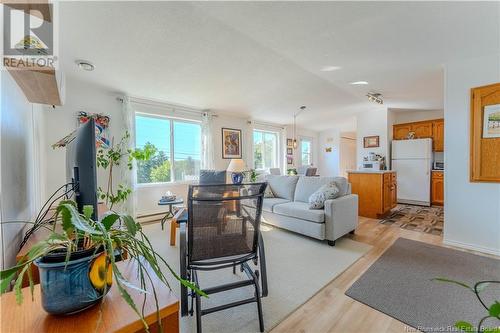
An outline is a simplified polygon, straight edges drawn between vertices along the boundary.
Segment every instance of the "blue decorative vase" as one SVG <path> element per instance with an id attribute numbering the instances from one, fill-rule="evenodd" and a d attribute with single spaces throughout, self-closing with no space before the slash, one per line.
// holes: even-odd
<path id="1" fill-rule="evenodd" d="M 243 182 L 243 178 L 244 178 L 242 173 L 233 172 L 232 175 L 231 174 L 233 184 L 241 184 Z"/>
<path id="2" fill-rule="evenodd" d="M 111 271 L 106 277 L 105 266 L 107 262 L 106 257 L 103 253 L 94 255 L 92 250 L 92 255 L 66 262 L 44 262 L 44 258 L 36 260 L 35 263 L 38 267 L 40 275 L 40 281 L 42 306 L 46 312 L 57 315 L 68 314 L 72 314 L 87 309 L 100 301 L 109 289 L 111 284 Z M 110 272 L 111 267 L 107 268 Z"/>

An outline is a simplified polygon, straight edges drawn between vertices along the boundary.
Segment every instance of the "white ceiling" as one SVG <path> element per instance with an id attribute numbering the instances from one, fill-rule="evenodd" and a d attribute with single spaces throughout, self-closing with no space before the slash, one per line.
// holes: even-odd
<path id="1" fill-rule="evenodd" d="M 443 107 L 443 64 L 454 59 L 500 53 L 500 4 L 496 2 L 230 2 L 64 2 L 60 4 L 60 56 L 62 68 L 66 75 L 103 86 L 111 91 L 252 117 L 258 120 L 290 124 L 294 112 L 303 104 L 309 108 L 297 119 L 301 126 L 316 130 L 333 127 L 359 112 L 380 107 L 367 101 L 365 95 L 369 90 L 383 93 L 386 107 L 409 109 L 439 109 Z M 88 59 L 96 65 L 95 72 L 82 72 L 74 63 L 76 59 Z M 340 70 L 321 72 L 324 66 L 341 66 Z M 367 80 L 370 85 L 352 86 L 349 82 Z"/>

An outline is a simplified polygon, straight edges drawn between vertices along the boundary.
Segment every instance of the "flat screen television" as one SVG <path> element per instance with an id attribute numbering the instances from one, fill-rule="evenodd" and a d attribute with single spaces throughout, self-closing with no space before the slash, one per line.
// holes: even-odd
<path id="1" fill-rule="evenodd" d="M 98 215 L 97 208 L 97 183 L 96 160 L 96 132 L 94 118 L 90 120 L 78 128 L 75 138 L 66 145 L 66 172 L 67 182 L 72 184 L 74 191 L 74 198 L 77 204 L 79 212 L 82 212 L 84 205 L 91 205 L 94 209 L 92 218 L 96 220 Z"/>

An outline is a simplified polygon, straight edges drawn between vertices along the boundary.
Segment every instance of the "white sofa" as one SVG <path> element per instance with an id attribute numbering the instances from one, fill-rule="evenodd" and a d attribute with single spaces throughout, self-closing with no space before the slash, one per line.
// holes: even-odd
<path id="1" fill-rule="evenodd" d="M 281 228 L 322 240 L 327 240 L 329 245 L 335 245 L 335 240 L 350 232 L 353 233 L 358 224 L 358 196 L 351 193 L 350 185 L 344 177 L 320 177 L 267 175 L 266 180 L 275 197 L 271 198 L 264 198 L 262 212 L 263 222 Z M 340 190 L 340 196 L 335 199 L 326 201 L 324 209 L 309 209 L 308 197 L 323 185 L 334 181 Z"/>

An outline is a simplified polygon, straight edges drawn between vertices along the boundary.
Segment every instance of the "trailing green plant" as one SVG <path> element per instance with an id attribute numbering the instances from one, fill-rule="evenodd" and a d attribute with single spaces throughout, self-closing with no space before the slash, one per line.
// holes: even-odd
<path id="1" fill-rule="evenodd" d="M 108 180 L 106 190 L 103 190 L 100 186 L 98 189 L 98 198 L 105 201 L 106 205 L 113 210 L 113 206 L 121 202 L 125 202 L 131 193 L 132 189 L 120 183 L 115 189 L 113 182 L 113 172 L 115 168 L 126 162 L 129 170 L 132 170 L 133 160 L 146 161 L 156 154 L 157 149 L 152 143 L 147 143 L 143 148 L 131 149 L 127 147 L 130 136 L 128 130 L 116 145 L 113 138 L 110 148 L 99 148 L 97 151 L 96 161 L 98 166 L 108 171 Z"/>
<path id="2" fill-rule="evenodd" d="M 473 287 L 469 286 L 468 284 L 450 279 L 439 277 L 431 280 L 434 281 L 448 283 L 456 285 L 466 289 L 472 292 L 476 297 L 480 303 L 485 309 L 487 314 L 482 318 L 476 326 L 472 325 L 470 322 L 464 321 L 458 321 L 453 325 L 457 328 L 465 332 L 497 333 L 500 333 L 500 326 L 494 327 L 483 327 L 484 322 L 489 319 L 495 319 L 500 321 L 500 302 L 497 300 L 492 304 L 488 306 L 483 300 L 480 295 L 490 284 L 500 284 L 500 281 L 480 281 L 475 283 Z"/>
<path id="3" fill-rule="evenodd" d="M 159 312 L 157 294 L 154 284 L 147 284 L 151 279 L 150 273 L 144 264 L 147 264 L 162 283 L 169 288 L 169 284 L 165 275 L 162 271 L 160 265 L 164 263 L 170 273 L 185 286 L 202 295 L 207 296 L 192 283 L 179 277 L 166 261 L 155 250 L 139 224 L 129 215 L 114 213 L 107 215 L 100 221 L 92 221 L 93 206 L 87 206 L 83 207 L 83 214 L 79 214 L 75 201 L 61 201 L 57 207 L 56 212 L 56 221 L 62 225 L 62 231 L 56 232 L 56 222 L 51 227 L 43 226 L 51 231 L 47 238 L 33 245 L 26 255 L 14 266 L 0 272 L 0 292 L 4 294 L 9 288 L 11 281 L 15 280 L 14 290 L 18 304 L 23 302 L 23 295 L 21 290 L 23 278 L 27 275 L 33 297 L 33 279 L 31 275 L 32 266 L 36 260 L 56 251 L 66 251 L 65 264 L 69 262 L 71 253 L 87 249 L 95 249 L 95 254 L 102 249 L 104 254 L 109 261 L 115 284 L 121 296 L 140 318 L 146 330 L 149 330 L 143 313 L 134 302 L 127 289 L 133 289 L 144 294 L 153 294 L 157 308 L 157 315 L 159 319 Z M 140 286 L 135 286 L 124 277 L 115 262 L 115 249 L 122 251 L 137 263 Z M 109 266 L 105 264 L 105 271 L 103 276 L 107 276 Z M 124 227 L 115 227 L 118 224 Z M 148 290 L 148 285 L 152 287 Z"/>

